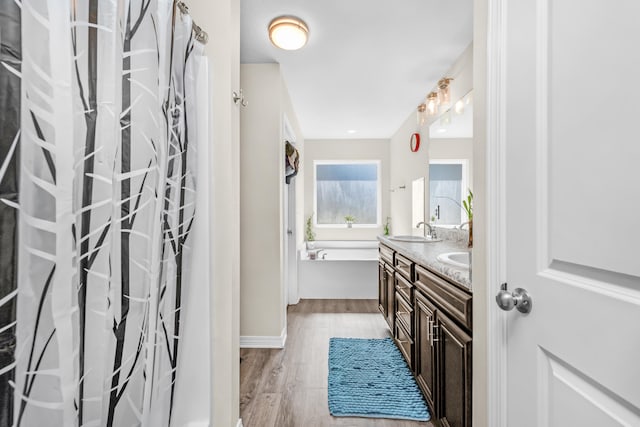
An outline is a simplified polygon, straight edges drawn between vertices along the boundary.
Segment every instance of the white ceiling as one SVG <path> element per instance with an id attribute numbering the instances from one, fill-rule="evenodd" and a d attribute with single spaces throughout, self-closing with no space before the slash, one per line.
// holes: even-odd
<path id="1" fill-rule="evenodd" d="M 472 0 L 241 0 L 241 63 L 276 62 L 280 65 L 305 139 L 390 138 L 451 66 L 472 40 Z M 306 46 L 297 51 L 278 50 L 269 42 L 267 28 L 270 21 L 280 15 L 294 15 L 304 20 L 309 28 L 310 38 Z"/>

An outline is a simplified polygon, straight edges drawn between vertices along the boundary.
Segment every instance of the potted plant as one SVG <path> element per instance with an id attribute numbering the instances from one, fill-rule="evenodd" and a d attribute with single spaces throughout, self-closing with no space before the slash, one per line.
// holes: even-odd
<path id="1" fill-rule="evenodd" d="M 383 227 L 384 234 L 385 236 L 389 236 L 390 234 L 390 217 L 388 217 L 387 216 L 386 221 Z"/>
<path id="2" fill-rule="evenodd" d="M 305 239 L 307 242 L 307 247 L 308 249 L 312 249 L 314 245 L 315 237 L 315 233 L 313 230 L 313 224 L 312 220 L 313 216 L 313 212 L 307 219 L 306 221 L 305 234 Z"/>
<path id="3" fill-rule="evenodd" d="M 473 247 L 473 212 L 472 207 L 473 195 L 472 191 L 468 188 L 468 194 L 467 199 L 462 201 L 463 207 L 467 215 L 469 227 L 469 232 L 468 247 L 471 248 Z"/>
<path id="4" fill-rule="evenodd" d="M 348 228 L 351 228 L 353 223 L 357 220 L 356 219 L 354 216 L 350 215 L 346 215 L 344 218 L 344 219 L 346 223 Z"/>

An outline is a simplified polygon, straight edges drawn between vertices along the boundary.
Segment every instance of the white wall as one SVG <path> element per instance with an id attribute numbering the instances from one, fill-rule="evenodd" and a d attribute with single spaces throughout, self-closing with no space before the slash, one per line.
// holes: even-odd
<path id="1" fill-rule="evenodd" d="M 211 224 L 209 238 L 212 257 L 210 264 L 210 315 L 211 387 L 212 403 L 210 411 L 210 426 L 236 426 L 239 416 L 239 175 L 239 115 L 237 107 L 231 101 L 231 92 L 239 89 L 239 16 L 239 2 L 231 0 L 189 0 L 191 14 L 199 26 L 209 33 L 209 41 L 205 48 L 205 53 L 210 62 L 209 72 L 211 88 L 210 94 L 212 106 L 210 113 L 211 128 L 210 147 L 208 162 L 211 173 L 210 184 L 212 191 L 209 207 Z"/>
<path id="2" fill-rule="evenodd" d="M 390 144 L 390 215 L 392 220 L 391 233 L 395 235 L 411 234 L 413 226 L 412 221 L 412 181 L 423 176 L 428 183 L 428 152 L 429 148 L 428 133 L 428 128 L 425 127 L 426 132 L 421 132 L 421 145 L 418 151 L 414 153 L 410 149 L 410 137 L 417 129 L 415 113 L 411 113 L 391 139 Z M 428 185 L 426 185 L 427 196 L 425 200 L 428 201 Z"/>
<path id="3" fill-rule="evenodd" d="M 279 336 L 284 324 L 281 299 L 282 269 L 282 194 L 280 177 L 284 176 L 280 135 L 281 118 L 280 101 L 282 81 L 279 64 L 241 64 L 241 83 L 248 105 L 241 110 L 240 149 L 240 159 L 241 261 L 241 313 L 240 336 Z"/>
<path id="4" fill-rule="evenodd" d="M 279 64 L 241 64 L 241 85 L 248 103 L 241 111 L 240 160 L 240 212 L 241 236 L 240 257 L 241 305 L 240 336 L 245 337 L 280 337 L 285 327 L 284 278 L 284 246 L 283 241 L 284 201 L 284 148 L 283 115 L 286 115 L 296 134 L 301 135 L 282 76 Z M 303 145 L 302 138 L 296 138 L 299 146 Z"/>
<path id="5" fill-rule="evenodd" d="M 332 139 L 330 140 L 306 140 L 302 168 L 304 175 L 304 220 L 314 212 L 314 161 L 319 160 L 379 160 L 381 165 L 381 223 L 380 227 L 362 228 L 356 227 L 352 228 L 340 227 L 332 228 L 318 227 L 314 228 L 316 235 L 316 240 L 375 240 L 377 236 L 383 233 L 383 225 L 389 213 L 389 139 Z"/>

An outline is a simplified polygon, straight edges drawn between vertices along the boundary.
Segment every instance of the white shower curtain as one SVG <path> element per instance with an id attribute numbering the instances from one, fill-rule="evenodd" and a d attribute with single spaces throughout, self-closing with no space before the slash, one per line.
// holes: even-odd
<path id="1" fill-rule="evenodd" d="M 194 38 L 191 18 L 170 0 L 22 0 L 22 72 L 19 219 L 19 247 L 14 418 L 15 426 L 170 426 L 180 374 L 181 337 L 184 326 L 183 302 L 189 293 L 192 229 L 195 214 L 196 112 L 196 80 L 203 45 Z"/>

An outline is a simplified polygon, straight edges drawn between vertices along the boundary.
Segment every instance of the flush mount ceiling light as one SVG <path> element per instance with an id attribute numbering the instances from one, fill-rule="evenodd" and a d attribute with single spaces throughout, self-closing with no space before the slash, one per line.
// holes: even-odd
<path id="1" fill-rule="evenodd" d="M 301 48 L 306 44 L 308 37 L 308 27 L 301 19 L 291 16 L 281 16 L 272 20 L 268 27 L 269 31 L 269 37 L 271 41 L 275 46 L 285 50 L 296 50 Z"/>

